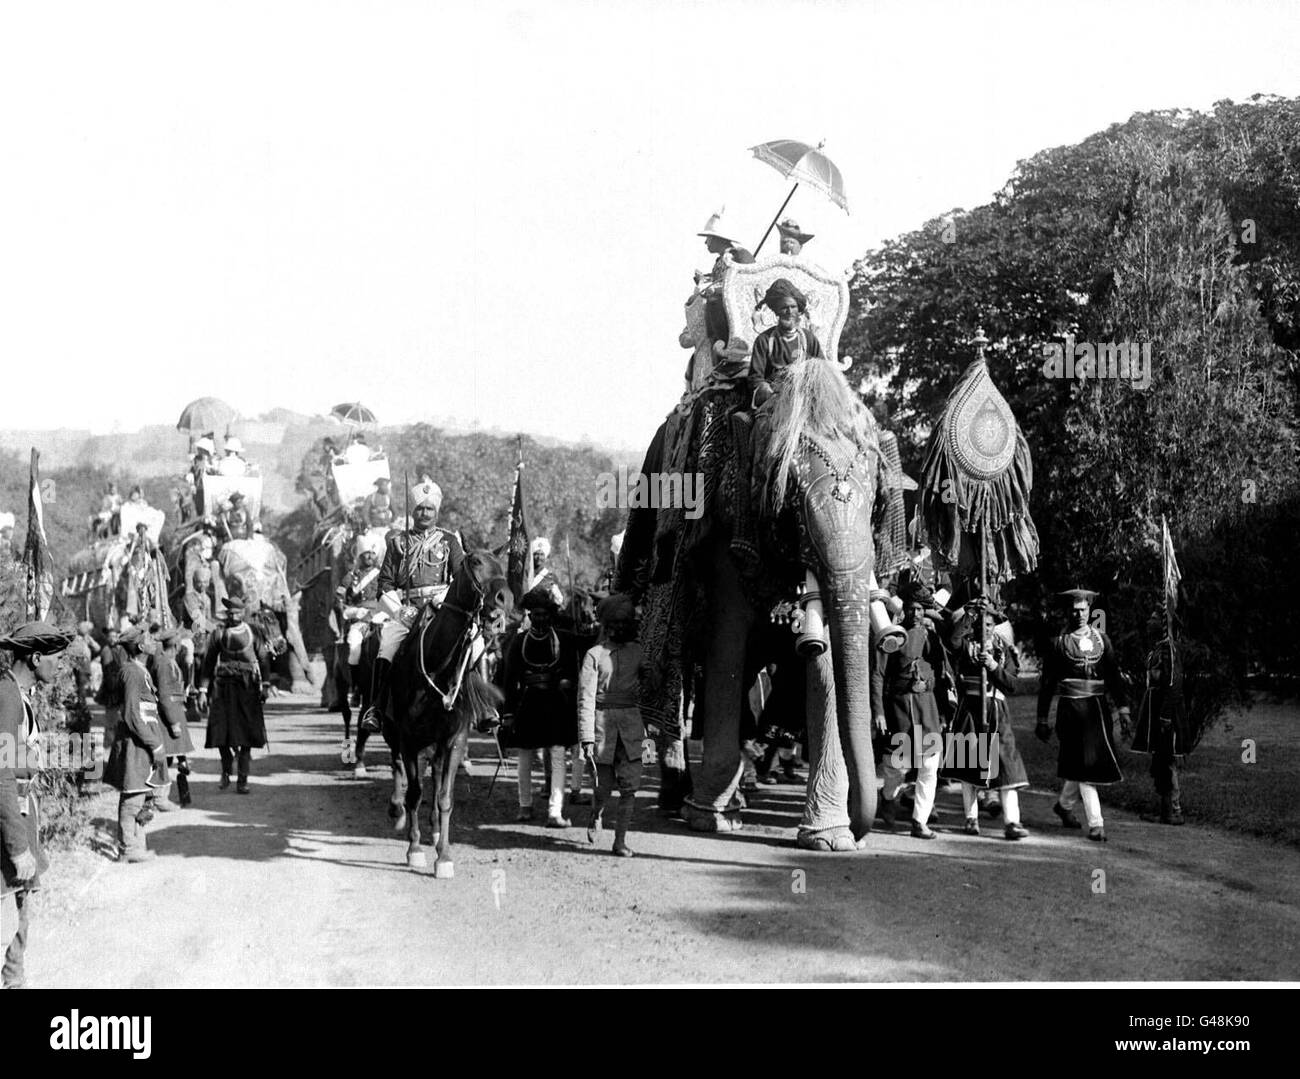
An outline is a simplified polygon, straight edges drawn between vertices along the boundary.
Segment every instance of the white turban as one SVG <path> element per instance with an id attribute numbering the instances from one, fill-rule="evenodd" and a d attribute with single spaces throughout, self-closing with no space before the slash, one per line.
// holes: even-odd
<path id="1" fill-rule="evenodd" d="M 358 538 L 357 543 L 357 555 L 359 556 L 364 553 L 369 552 L 376 555 L 382 554 L 384 549 L 384 543 L 381 538 L 370 533 L 365 533 Z"/>
<path id="2" fill-rule="evenodd" d="M 531 552 L 535 554 L 539 553 L 545 557 L 549 557 L 551 553 L 551 544 L 548 538 L 544 537 L 539 537 L 532 541 L 531 548 Z"/>
<path id="3" fill-rule="evenodd" d="M 245 451 L 241 440 L 237 437 L 232 436 L 225 439 L 225 450 L 229 453 L 241 453 Z"/>
<path id="4" fill-rule="evenodd" d="M 411 489 L 412 509 L 427 505 L 431 507 L 435 512 L 439 512 L 443 499 L 443 495 L 440 487 L 431 480 L 427 479 Z"/>

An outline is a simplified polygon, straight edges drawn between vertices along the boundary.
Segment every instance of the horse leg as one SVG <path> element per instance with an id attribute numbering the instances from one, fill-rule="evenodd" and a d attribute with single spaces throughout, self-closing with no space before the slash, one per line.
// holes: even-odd
<path id="1" fill-rule="evenodd" d="M 393 751 L 394 765 L 392 769 L 392 781 L 393 785 L 388 812 L 390 818 L 394 823 L 394 831 L 401 832 L 407 830 L 407 812 L 405 804 L 407 790 L 406 773 L 395 751 Z M 359 735 L 359 739 L 364 738 L 367 733 L 363 731 Z"/>
<path id="2" fill-rule="evenodd" d="M 435 765 L 441 772 L 437 789 L 438 833 L 435 867 L 435 878 L 446 879 L 454 877 L 454 863 L 452 858 L 450 834 L 450 823 L 454 800 L 454 786 L 460 764 L 466 753 L 466 738 L 458 737 L 441 751 Z"/>
<path id="3" fill-rule="evenodd" d="M 429 794 L 430 812 L 429 823 L 432 845 L 436 847 L 439 843 L 440 833 L 438 814 L 438 800 L 441 783 L 440 769 L 443 751 L 441 747 L 434 745 L 425 752 L 429 765 Z"/>
<path id="4" fill-rule="evenodd" d="M 427 867 L 427 859 L 421 848 L 421 835 L 419 827 L 419 810 L 422 799 L 421 770 L 421 755 L 417 752 L 413 754 L 403 754 L 403 763 L 407 781 L 407 787 L 405 803 L 406 808 L 408 845 L 407 856 L 407 866 L 414 869 L 421 869 Z"/>

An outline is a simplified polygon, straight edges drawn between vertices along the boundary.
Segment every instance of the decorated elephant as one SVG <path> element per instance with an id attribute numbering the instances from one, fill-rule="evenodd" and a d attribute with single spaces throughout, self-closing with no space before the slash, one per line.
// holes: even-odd
<path id="1" fill-rule="evenodd" d="M 673 736 L 680 729 L 684 701 L 697 681 L 693 734 L 703 739 L 703 756 L 681 810 L 696 831 L 730 831 L 740 826 L 741 736 L 742 701 L 760 669 L 778 657 L 770 614 L 778 605 L 798 605 L 795 684 L 802 682 L 810 776 L 797 842 L 809 850 L 845 851 L 860 847 L 873 822 L 877 795 L 869 699 L 873 620 L 882 631 L 887 623 L 875 583 L 875 531 L 899 495 L 897 478 L 882 454 L 876 424 L 835 363 L 812 358 L 789 365 L 774 381 L 772 397 L 754 413 L 746 379 L 719 377 L 684 401 L 657 434 L 642 469 L 647 476 L 695 474 L 704 484 L 703 512 L 691 514 L 672 506 L 631 510 L 615 583 L 642 603 L 642 640 L 646 660 L 640 702 L 647 720 Z M 747 275 L 782 273 L 784 265 L 740 267 Z M 762 294 L 763 279 L 745 285 Z"/>

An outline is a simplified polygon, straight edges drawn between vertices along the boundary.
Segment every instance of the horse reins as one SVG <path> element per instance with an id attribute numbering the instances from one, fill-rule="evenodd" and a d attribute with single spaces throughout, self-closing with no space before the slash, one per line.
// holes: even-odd
<path id="1" fill-rule="evenodd" d="M 444 710 L 450 712 L 458 700 L 473 653 L 473 645 L 482 634 L 479 618 L 482 614 L 487 594 L 486 585 L 481 590 L 471 577 L 471 585 L 480 601 L 475 610 L 471 611 L 444 601 L 438 609 L 447 609 L 467 617 L 467 622 L 447 658 L 432 675 L 428 671 L 425 660 L 424 637 L 434 618 L 425 618 L 421 627 L 418 645 L 420 672 L 432 690 L 439 694 Z M 438 686 L 435 679 L 455 664 L 455 677 L 445 692 Z"/>

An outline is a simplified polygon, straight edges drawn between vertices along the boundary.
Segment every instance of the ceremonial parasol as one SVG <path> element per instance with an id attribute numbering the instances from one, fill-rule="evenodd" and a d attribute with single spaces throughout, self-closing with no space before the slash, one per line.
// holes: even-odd
<path id="1" fill-rule="evenodd" d="M 825 144 L 824 139 L 815 147 L 796 140 L 780 139 L 749 148 L 754 156 L 795 182 L 754 251 L 757 255 L 801 183 L 813 186 L 847 213 L 849 212 L 840 170 L 822 151 Z"/>
<path id="2" fill-rule="evenodd" d="M 1032 484 L 1032 461 L 1026 439 L 1005 399 L 992 382 L 984 352 L 988 342 L 981 329 L 974 342 L 977 352 L 950 394 L 942 418 L 931 434 L 920 487 L 922 521 L 936 562 L 967 578 L 978 573 L 980 598 L 986 601 L 990 567 L 995 584 L 1033 570 L 1037 564 L 1038 534 L 1028 511 Z M 981 649 L 985 644 L 985 619 L 979 618 Z M 982 684 L 988 672 L 981 670 Z"/>
<path id="3" fill-rule="evenodd" d="M 183 411 L 177 423 L 177 430 L 192 435 L 196 432 L 214 432 L 227 429 L 229 424 L 237 418 L 237 411 L 229 404 L 215 397 L 202 397 L 189 403 Z"/>
<path id="4" fill-rule="evenodd" d="M 349 426 L 360 426 L 377 424 L 378 420 L 374 412 L 359 402 L 346 402 L 336 405 L 331 411 L 331 416 Z"/>

